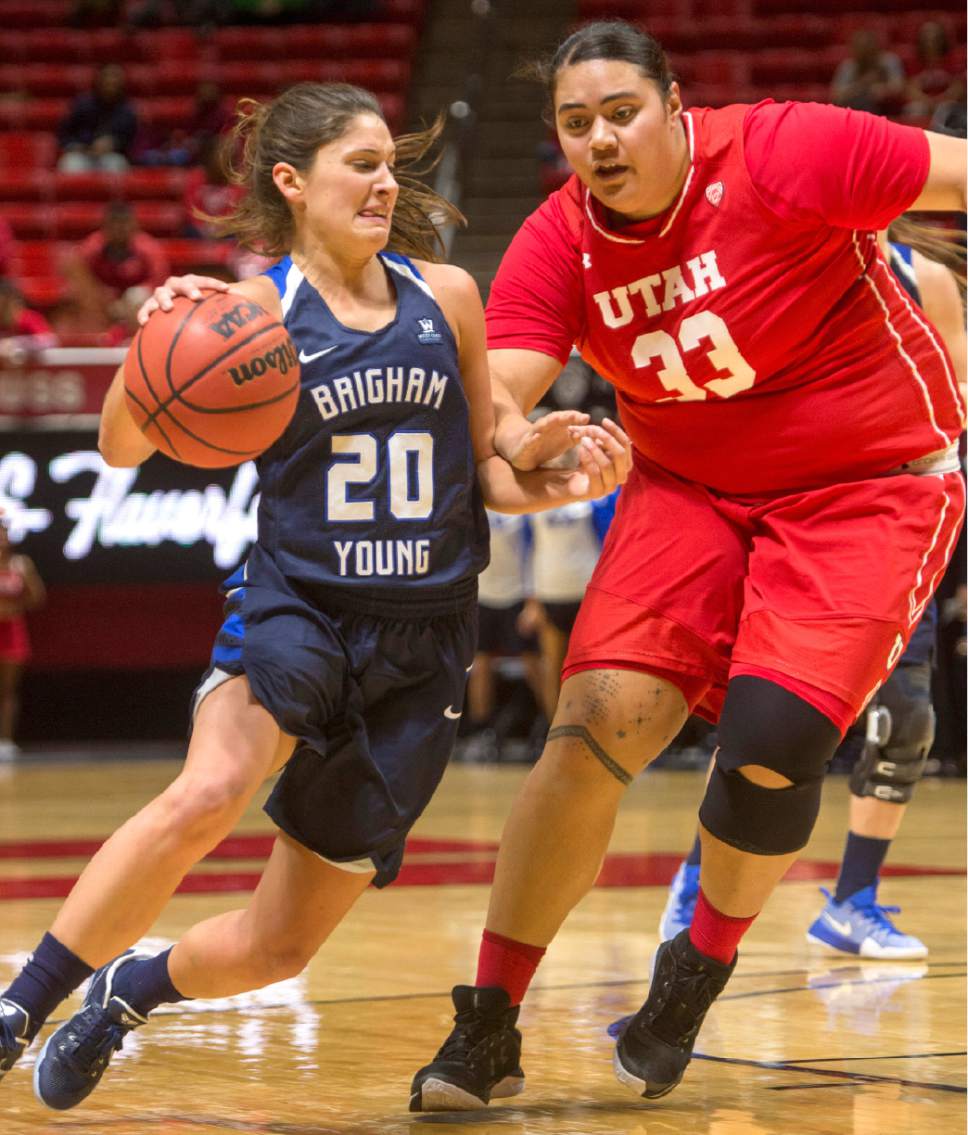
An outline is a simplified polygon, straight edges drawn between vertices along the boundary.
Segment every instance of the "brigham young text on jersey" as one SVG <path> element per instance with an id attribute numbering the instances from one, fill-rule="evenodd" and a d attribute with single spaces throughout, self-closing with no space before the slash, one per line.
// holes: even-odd
<path id="1" fill-rule="evenodd" d="M 472 592 L 487 557 L 488 534 L 470 443 L 467 402 L 459 376 L 456 342 L 430 288 L 406 258 L 383 253 L 380 258 L 397 292 L 397 312 L 389 324 L 371 333 L 343 326 L 288 256 L 269 272 L 281 294 L 284 324 L 300 347 L 303 412 L 296 413 L 288 430 L 257 462 L 262 490 L 258 541 L 288 578 L 305 585 L 325 587 L 331 601 L 370 606 L 375 602 L 452 606 L 458 597 Z M 250 557 L 246 579 L 254 581 L 263 551 L 257 546 Z"/>

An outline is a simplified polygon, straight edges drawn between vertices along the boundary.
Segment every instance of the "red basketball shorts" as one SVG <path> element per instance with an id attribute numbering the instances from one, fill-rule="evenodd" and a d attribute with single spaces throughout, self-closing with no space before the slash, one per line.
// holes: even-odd
<path id="1" fill-rule="evenodd" d="M 965 494 L 961 475 L 895 475 L 762 499 L 725 497 L 638 460 L 620 496 L 617 511 L 573 631 L 563 671 L 564 678 L 584 669 L 634 669 L 663 676 L 681 688 L 691 711 L 716 722 L 730 677 L 748 673 L 768 678 L 806 699 L 845 731 L 894 667 L 948 563 L 961 525 Z"/>

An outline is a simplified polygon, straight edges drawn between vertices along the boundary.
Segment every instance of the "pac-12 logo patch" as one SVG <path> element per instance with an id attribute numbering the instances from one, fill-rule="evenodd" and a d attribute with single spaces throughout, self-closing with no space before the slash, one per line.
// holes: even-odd
<path id="1" fill-rule="evenodd" d="M 438 344 L 442 342 L 442 336 L 435 330 L 433 320 L 429 318 L 421 318 L 417 320 L 420 329 L 417 335 L 418 341 L 424 344 Z"/>
<path id="2" fill-rule="evenodd" d="M 705 191 L 705 195 L 710 204 L 717 208 L 721 204 L 724 194 L 724 185 L 722 181 L 717 181 L 708 185 Z"/>

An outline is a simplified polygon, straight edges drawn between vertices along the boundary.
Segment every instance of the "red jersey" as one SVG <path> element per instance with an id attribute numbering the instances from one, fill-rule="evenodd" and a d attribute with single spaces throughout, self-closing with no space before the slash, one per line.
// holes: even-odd
<path id="1" fill-rule="evenodd" d="M 617 229 L 608 228 L 605 211 L 575 177 L 526 220 L 502 260 L 487 305 L 488 347 L 535 350 L 565 362 L 572 347 L 617 389 L 622 422 L 640 453 L 677 475 L 729 494 L 763 494 L 869 477 L 949 446 L 963 427 L 963 407 L 951 363 L 936 331 L 898 285 L 873 236 L 912 204 L 925 184 L 930 159 L 924 131 L 823 104 L 766 104 L 692 110 L 683 115 L 692 160 L 682 191 L 663 215 Z"/>

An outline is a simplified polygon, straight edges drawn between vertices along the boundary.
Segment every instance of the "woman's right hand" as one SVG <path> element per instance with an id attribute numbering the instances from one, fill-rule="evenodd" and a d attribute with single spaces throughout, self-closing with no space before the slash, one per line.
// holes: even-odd
<path id="1" fill-rule="evenodd" d="M 183 296 L 196 301 L 203 299 L 203 290 L 228 291 L 231 286 L 223 280 L 190 274 L 183 276 L 173 276 L 168 278 L 163 285 L 156 288 L 150 298 L 145 301 L 138 311 L 137 318 L 139 325 L 143 326 L 154 312 L 159 310 L 167 312 L 171 310 L 174 297 Z"/>

